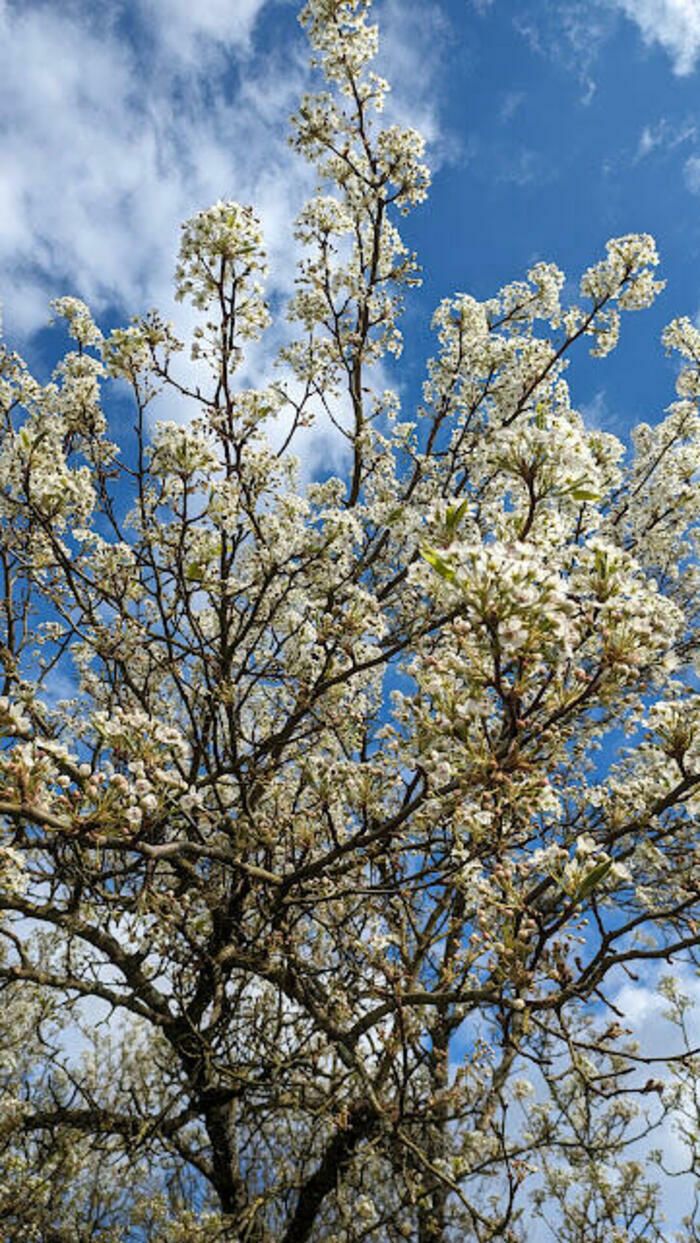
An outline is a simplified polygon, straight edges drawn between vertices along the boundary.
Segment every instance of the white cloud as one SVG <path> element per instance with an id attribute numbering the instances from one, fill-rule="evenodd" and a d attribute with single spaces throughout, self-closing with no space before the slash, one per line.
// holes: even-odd
<path id="1" fill-rule="evenodd" d="M 643 158 L 649 154 L 659 145 L 662 140 L 658 127 L 645 126 L 640 136 L 637 153 L 637 159 Z"/>
<path id="2" fill-rule="evenodd" d="M 385 0 L 375 11 L 380 30 L 379 70 L 392 85 L 386 108 L 387 121 L 414 127 L 422 133 L 430 147 L 431 162 L 433 169 L 443 154 L 440 150 L 442 135 L 439 115 L 441 67 L 441 58 L 449 33 L 448 25 L 440 6 L 426 2 L 411 6 L 403 0 Z"/>
<path id="3" fill-rule="evenodd" d="M 687 1038 L 690 1049 L 700 1047 L 700 983 L 695 972 L 689 966 L 678 966 L 671 972 L 667 969 L 649 970 L 643 983 L 623 982 L 613 997 L 614 1006 L 625 1016 L 622 1021 L 639 1043 L 639 1054 L 650 1061 L 640 1064 L 633 1081 L 638 1086 L 652 1078 L 668 1084 L 671 1080 L 669 1060 L 685 1052 L 683 1038 L 678 1027 L 667 1018 L 669 1003 L 658 991 L 659 980 L 665 975 L 673 974 L 680 990 L 690 1001 L 690 1008 L 685 1017 Z M 683 1137 L 683 1113 L 673 1107 L 659 1127 L 641 1138 L 629 1155 L 644 1159 L 651 1148 L 663 1151 L 665 1173 L 654 1171 L 661 1187 L 664 1210 L 671 1225 L 680 1225 L 683 1214 L 691 1211 L 696 1188 L 689 1166 L 689 1148 Z M 651 1116 L 658 1119 L 660 1111 L 650 1096 L 647 1101 Z M 691 1098 L 686 1103 L 692 1114 L 695 1107 Z"/>
<path id="4" fill-rule="evenodd" d="M 201 50 L 202 40 L 212 40 L 224 46 L 246 46 L 258 16 L 267 0 L 236 0 L 232 5 L 231 0 L 210 0 L 197 4 L 189 0 L 138 0 L 148 24 L 158 28 L 160 44 L 182 61 L 192 61 Z"/>
<path id="5" fill-rule="evenodd" d="M 499 120 L 504 124 L 508 124 L 519 110 L 524 102 L 526 98 L 525 92 L 518 90 L 510 90 L 504 93 L 498 112 Z"/>
<path id="6" fill-rule="evenodd" d="M 615 5 L 637 24 L 644 40 L 648 44 L 659 43 L 671 57 L 675 73 L 682 76 L 693 72 L 700 55 L 700 0 L 614 0 Z"/>
<path id="7" fill-rule="evenodd" d="M 514 151 L 505 151 L 500 156 L 496 176 L 498 181 L 523 187 L 529 185 L 538 180 L 550 179 L 551 173 L 545 166 L 545 160 L 539 152 L 524 147 Z"/>
<path id="8" fill-rule="evenodd" d="M 700 980 L 689 970 L 681 965 L 671 972 L 668 967 L 657 971 L 650 969 L 643 984 L 631 982 L 620 974 L 618 978 L 620 983 L 612 998 L 616 1008 L 624 1014 L 625 1024 L 630 1027 L 640 1042 L 640 1051 L 644 1056 L 661 1058 L 662 1063 L 682 1048 L 678 1029 L 665 1016 L 669 1009 L 669 1002 L 658 990 L 659 980 L 665 975 L 674 975 L 677 979 L 680 990 L 691 999 L 694 1008 L 691 1012 L 688 1029 L 691 1044 L 700 1044 Z"/>
<path id="9" fill-rule="evenodd" d="M 532 52 L 555 62 L 564 68 L 581 89 L 580 102 L 589 105 L 596 91 L 594 72 L 597 59 L 614 23 L 614 19 L 608 5 L 597 0 L 566 0 L 566 3 L 544 6 L 533 14 L 527 11 L 528 6 L 522 6 L 513 20 L 514 27 L 528 44 Z"/>
<path id="10" fill-rule="evenodd" d="M 588 402 L 580 406 L 580 412 L 584 420 L 587 430 L 610 430 L 611 420 L 606 391 L 600 388 Z"/>
<path id="11" fill-rule="evenodd" d="M 0 115 L 13 121 L 0 127 L 2 233 L 0 237 L 0 291 L 10 329 L 27 335 L 46 320 L 45 300 L 59 292 L 79 293 L 100 313 L 111 305 L 121 313 L 137 312 L 168 297 L 180 221 L 220 197 L 232 197 L 254 203 L 262 216 L 281 286 L 291 283 L 287 227 L 310 185 L 307 171 L 286 146 L 285 122 L 307 73 L 297 44 L 252 61 L 247 41 L 263 0 L 222 0 L 191 12 L 182 0 L 159 0 L 157 22 L 151 17 L 152 0 L 142 0 L 142 24 L 131 41 L 113 24 L 99 27 L 84 5 L 0 7 Z M 237 90 L 230 84 L 234 67 L 240 70 Z"/>
<path id="12" fill-rule="evenodd" d="M 617 14 L 622 13 L 637 26 L 645 43 L 660 45 L 671 58 L 675 73 L 681 76 L 691 74 L 700 59 L 700 0 L 562 0 L 561 3 L 544 6 L 522 5 L 514 20 L 514 26 L 528 43 L 533 52 L 549 57 L 570 70 L 584 87 L 582 102 L 589 104 L 596 90 L 594 72 L 599 53 L 613 31 Z"/>
<path id="13" fill-rule="evenodd" d="M 687 188 L 694 194 L 700 194 L 700 156 L 694 155 L 687 159 L 684 166 L 684 176 Z"/>
<path id="14" fill-rule="evenodd" d="M 673 124 L 666 118 L 661 118 L 658 122 L 644 126 L 641 132 L 636 153 L 634 158 L 636 162 L 645 158 L 657 150 L 665 152 L 672 151 L 686 142 L 694 140 L 697 136 L 697 125 L 694 121 L 688 120 L 679 124 Z"/>

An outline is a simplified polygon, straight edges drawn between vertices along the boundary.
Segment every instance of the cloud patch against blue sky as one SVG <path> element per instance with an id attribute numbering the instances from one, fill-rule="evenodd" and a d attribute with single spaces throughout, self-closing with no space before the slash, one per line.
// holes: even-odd
<path id="1" fill-rule="evenodd" d="M 682 76 L 693 72 L 700 57 L 700 6 L 696 0 L 614 0 L 615 5 L 628 17 L 637 24 L 644 39 L 649 44 L 659 44 L 671 57 L 675 74 Z"/>

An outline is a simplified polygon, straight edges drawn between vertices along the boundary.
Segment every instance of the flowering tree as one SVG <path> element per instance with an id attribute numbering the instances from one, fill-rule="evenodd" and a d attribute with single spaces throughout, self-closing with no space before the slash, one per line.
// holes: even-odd
<path id="1" fill-rule="evenodd" d="M 194 308 L 193 367 L 177 369 L 183 343 L 156 312 L 105 338 L 76 298 L 54 303 L 75 343 L 45 385 L 8 349 L 0 357 L 0 673 L 1 958 L 0 1234 L 31 1243 L 126 1240 L 357 1241 L 557 1238 L 572 1243 L 665 1239 L 658 1188 L 643 1162 L 625 1151 L 671 1114 L 691 1168 L 698 1163 L 698 1123 L 686 1000 L 673 974 L 697 959 L 700 708 L 697 699 L 700 331 L 677 319 L 663 339 L 682 356 L 677 398 L 659 425 L 637 427 L 630 459 L 616 437 L 588 429 L 571 405 L 563 368 L 585 337 L 597 356 L 615 347 L 621 313 L 649 306 L 658 290 L 655 247 L 648 235 L 617 238 L 580 282 L 580 303 L 561 305 L 563 273 L 545 262 L 483 304 L 461 293 L 440 304 L 421 408 L 402 422 L 397 394 L 379 387 L 385 355 L 400 356 L 399 310 L 419 271 L 395 224 L 428 192 L 419 134 L 379 120 L 388 85 L 370 68 L 378 39 L 365 0 L 309 0 L 300 16 L 328 89 L 303 99 L 294 121 L 294 146 L 317 168 L 319 189 L 296 224 L 304 255 L 288 316 L 298 326 L 264 389 L 242 389 L 235 379 L 245 347 L 267 327 L 262 235 L 251 209 L 221 202 L 184 225 L 175 289 Z M 679 1041 L 660 1066 L 631 1041 L 610 989 L 658 960 L 671 968 L 664 985 Z M 299 428 L 329 415 L 347 445 L 347 475 L 300 485 L 293 450 Z M 121 456 L 108 437 L 100 390 L 109 377 L 131 389 L 136 432 Z M 170 393 L 189 400 L 188 422 L 153 422 L 148 406 Z M 625 729 L 631 747 L 614 754 L 606 735 Z"/>

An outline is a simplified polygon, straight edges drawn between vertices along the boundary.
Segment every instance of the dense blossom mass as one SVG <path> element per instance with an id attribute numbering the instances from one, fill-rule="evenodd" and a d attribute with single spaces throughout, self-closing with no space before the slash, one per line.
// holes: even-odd
<path id="1" fill-rule="evenodd" d="M 317 170 L 317 190 L 298 218 L 299 272 L 283 346 L 263 388 L 240 386 L 245 347 L 269 326 L 263 234 L 252 208 L 221 201 L 184 224 L 175 287 L 196 325 L 186 343 L 156 311 L 104 336 L 77 297 L 52 304 L 73 343 L 45 384 L 6 346 L 0 359 L 0 1236 L 25 1243 L 394 1241 L 527 1240 L 622 1243 L 693 1238 L 698 1218 L 665 1225 L 660 1179 L 699 1167 L 697 1072 L 682 981 L 697 960 L 700 796 L 699 611 L 700 331 L 686 318 L 669 325 L 662 344 L 680 357 L 676 398 L 658 423 L 636 427 L 630 451 L 614 436 L 588 426 L 572 404 L 565 367 L 580 348 L 602 357 L 615 347 L 623 314 L 650 306 L 661 286 L 651 237 L 618 237 L 581 279 L 575 303 L 557 266 L 543 262 L 483 303 L 462 292 L 441 301 L 420 405 L 406 411 L 391 384 L 401 357 L 400 309 L 421 273 L 398 228 L 427 195 L 421 135 L 383 118 L 389 85 L 371 68 L 379 40 L 367 0 L 309 0 L 300 14 L 326 89 L 303 97 L 293 121 L 293 145 Z M 676 1044 L 656 1060 L 634 1041 L 614 997 L 658 964 Z M 299 430 L 333 425 L 348 469 L 304 483 L 294 452 Z M 107 422 L 104 394 L 130 398 L 135 431 Z M 656 1128 L 675 1136 L 673 1160 L 654 1150 Z M 170 394 L 187 419 L 165 419 Z"/>

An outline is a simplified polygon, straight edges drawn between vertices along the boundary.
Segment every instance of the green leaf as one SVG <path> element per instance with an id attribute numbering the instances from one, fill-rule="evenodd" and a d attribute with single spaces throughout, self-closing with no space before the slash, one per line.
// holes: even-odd
<path id="1" fill-rule="evenodd" d="M 577 501 L 597 501 L 601 498 L 599 494 L 588 489 L 582 488 L 573 488 L 570 492 L 570 496 Z"/>
<path id="2" fill-rule="evenodd" d="M 448 507 L 446 514 L 446 526 L 451 532 L 455 530 L 468 508 L 469 504 L 468 499 L 464 499 L 460 503 Z"/>
<path id="3" fill-rule="evenodd" d="M 423 547 L 420 551 L 422 556 L 441 578 L 453 584 L 457 582 L 457 577 L 455 571 L 440 553 L 433 549 Z"/>
<path id="4" fill-rule="evenodd" d="M 404 506 L 398 506 L 390 511 L 386 518 L 386 525 L 390 525 L 400 519 L 404 513 Z"/>
<path id="5" fill-rule="evenodd" d="M 589 896 L 592 892 L 609 873 L 613 865 L 613 861 L 610 859 L 597 863 L 586 876 L 578 887 L 574 898 L 579 901 Z"/>

